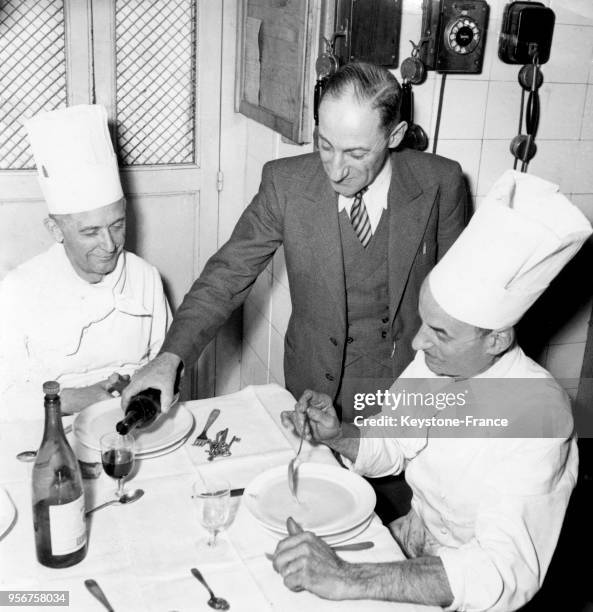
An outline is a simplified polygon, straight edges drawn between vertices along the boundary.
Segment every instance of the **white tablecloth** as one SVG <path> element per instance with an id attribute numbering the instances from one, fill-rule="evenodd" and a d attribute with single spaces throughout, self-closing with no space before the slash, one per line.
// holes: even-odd
<path id="1" fill-rule="evenodd" d="M 199 523 L 191 497 L 191 486 L 198 476 L 198 470 L 217 472 L 229 480 L 234 488 L 246 486 L 252 478 L 267 468 L 288 463 L 299 440 L 280 425 L 280 411 L 294 407 L 294 398 L 277 384 L 246 388 L 232 395 L 185 403 L 196 418 L 196 429 L 186 444 L 172 453 L 138 462 L 138 471 L 126 487 L 145 489 L 144 498 L 128 506 L 110 506 L 91 515 L 88 554 L 82 562 L 70 568 L 56 570 L 41 566 L 36 560 L 32 524 L 30 480 L 32 464 L 19 463 L 14 457 L 18 451 L 39 447 L 43 429 L 42 421 L 3 425 L 0 429 L 0 483 L 7 491 L 18 511 L 14 526 L 0 540 L 0 590 L 67 590 L 70 595 L 70 611 L 99 611 L 104 608 L 84 588 L 84 579 L 95 578 L 117 612 L 151 611 L 155 612 L 209 610 L 206 591 L 188 571 L 194 566 L 200 569 L 215 592 L 229 600 L 232 610 L 255 612 L 270 610 L 361 611 L 388 610 L 403 612 L 437 610 L 430 607 L 369 601 L 335 602 L 323 600 L 306 592 L 294 593 L 286 589 L 264 553 L 274 551 L 277 540 L 254 520 L 242 505 L 240 497 L 234 498 L 233 521 L 228 530 L 219 536 L 221 545 L 218 551 L 205 551 L 197 544 L 207 536 Z M 221 415 L 209 434 L 228 426 L 230 435 L 237 434 L 243 440 L 233 448 L 233 456 L 208 463 L 203 449 L 191 446 L 191 442 L 201 429 L 211 409 L 220 407 Z M 340 554 L 348 561 L 377 562 L 400 560 L 403 556 L 385 527 L 374 517 L 368 529 L 354 540 L 374 540 L 374 549 Z M 86 503 L 89 508 L 111 498 L 116 483 L 103 474 L 98 480 L 85 480 Z M 301 455 L 305 461 L 336 463 L 328 449 L 305 444 Z"/>

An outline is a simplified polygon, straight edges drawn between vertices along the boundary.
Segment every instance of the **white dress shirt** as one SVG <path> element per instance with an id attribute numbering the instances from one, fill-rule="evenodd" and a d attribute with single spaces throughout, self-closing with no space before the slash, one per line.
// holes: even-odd
<path id="1" fill-rule="evenodd" d="M 156 355 L 163 341 L 171 316 L 158 270 L 132 253 L 123 252 L 114 271 L 95 284 L 88 283 L 75 272 L 61 244 L 56 245 L 10 272 L 0 284 L 0 395 L 2 399 L 0 421 L 39 418 L 43 418 L 43 402 L 42 385 L 45 380 L 57 380 L 62 387 L 84 387 L 105 379 L 116 370 L 121 374 L 131 374 Z"/>
<path id="2" fill-rule="evenodd" d="M 367 191 L 363 194 L 363 199 L 369 218 L 372 234 L 374 234 L 380 221 L 383 210 L 387 208 L 387 201 L 392 172 L 390 161 L 388 157 L 386 162 L 374 181 L 369 185 Z M 347 197 L 339 194 L 338 201 L 338 213 L 345 209 L 350 219 L 351 211 L 355 196 Z"/>
<path id="3" fill-rule="evenodd" d="M 412 523 L 423 525 L 426 532 L 424 550 L 415 554 L 435 555 L 441 558 L 454 598 L 449 610 L 489 610 L 506 611 L 518 608 L 531 599 L 541 585 L 553 554 L 569 499 L 576 482 L 578 463 L 578 451 L 574 438 L 431 438 L 429 430 L 427 439 L 406 439 L 361 437 L 358 455 L 352 469 L 361 474 L 378 477 L 406 470 L 406 479 L 413 489 L 412 510 L 421 521 L 412 516 Z M 549 374 L 516 347 L 507 353 L 488 370 L 475 378 L 550 378 Z M 414 360 L 399 378 L 436 378 L 425 364 L 423 351 L 418 351 Z M 567 413 L 571 423 L 570 403 L 565 393 L 557 386 L 557 392 L 551 391 L 550 403 L 553 409 Z M 543 400 L 534 393 L 532 410 L 535 415 Z M 524 409 L 525 397 L 520 400 Z"/>

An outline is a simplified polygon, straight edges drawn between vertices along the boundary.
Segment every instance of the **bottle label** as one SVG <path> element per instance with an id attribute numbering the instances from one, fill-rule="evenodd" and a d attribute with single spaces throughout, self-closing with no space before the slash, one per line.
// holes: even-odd
<path id="1" fill-rule="evenodd" d="M 51 539 L 51 551 L 53 556 L 68 554 L 77 551 L 85 545 L 87 536 L 86 531 L 85 512 L 84 495 L 80 495 L 77 499 L 66 504 L 49 506 L 49 519 Z"/>

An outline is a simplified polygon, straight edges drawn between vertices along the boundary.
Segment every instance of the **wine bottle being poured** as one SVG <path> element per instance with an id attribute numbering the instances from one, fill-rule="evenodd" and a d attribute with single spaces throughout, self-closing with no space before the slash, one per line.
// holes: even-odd
<path id="1" fill-rule="evenodd" d="M 124 418 L 116 424 L 116 430 L 120 435 L 125 435 L 134 429 L 143 429 L 153 424 L 161 412 L 161 394 L 160 390 L 153 388 L 147 388 L 132 397 L 125 412 Z M 181 363 L 177 371 L 173 390 L 176 395 L 179 391 L 180 381 L 183 367 Z"/>
<path id="2" fill-rule="evenodd" d="M 153 423 L 161 412 L 160 391 L 153 388 L 149 388 L 140 392 L 132 397 L 126 410 L 124 418 L 116 424 L 116 430 L 120 435 L 125 435 L 135 428 L 141 429 L 147 427 Z"/>

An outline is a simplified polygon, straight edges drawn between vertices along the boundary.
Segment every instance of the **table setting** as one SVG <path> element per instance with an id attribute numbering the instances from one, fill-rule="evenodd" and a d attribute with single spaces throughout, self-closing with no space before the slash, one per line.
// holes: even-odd
<path id="1" fill-rule="evenodd" d="M 351 562 L 385 562 L 405 559 L 394 540 L 374 513 L 375 495 L 367 481 L 340 466 L 326 447 L 313 445 L 282 426 L 280 412 L 294 409 L 294 396 L 276 384 L 247 387 L 236 393 L 203 400 L 180 402 L 144 431 L 136 431 L 131 441 L 116 443 L 107 437 L 122 412 L 118 400 L 98 403 L 74 417 L 63 417 L 63 426 L 73 425 L 67 437 L 79 460 L 101 468 L 83 479 L 89 550 L 85 558 L 73 566 L 57 570 L 43 566 L 36 560 L 31 503 L 31 463 L 16 459 L 19 453 L 39 447 L 44 422 L 10 423 L 0 429 L 0 591 L 67 591 L 72 610 L 97 610 L 180 612 L 184 610 L 300 610 L 304 605 L 316 610 L 437 610 L 427 606 L 369 601 L 328 601 L 306 592 L 295 593 L 287 589 L 273 568 L 271 558 L 278 542 L 287 535 L 286 519 L 290 516 L 337 548 L 338 555 Z M 289 485 L 289 464 L 299 455 L 293 466 L 294 490 Z"/>

